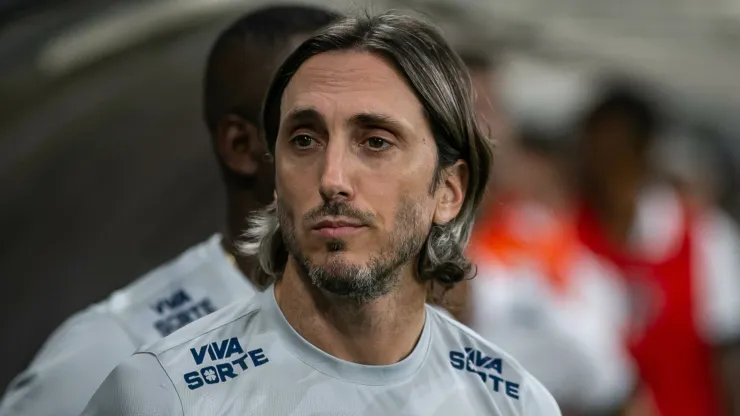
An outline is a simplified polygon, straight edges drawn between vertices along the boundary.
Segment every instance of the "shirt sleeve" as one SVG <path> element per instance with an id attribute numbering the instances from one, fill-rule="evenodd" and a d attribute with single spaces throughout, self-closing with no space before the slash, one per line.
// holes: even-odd
<path id="1" fill-rule="evenodd" d="M 182 405 L 173 383 L 155 356 L 145 353 L 134 355 L 113 370 L 93 396 L 81 416 L 184 416 Z"/>
<path id="2" fill-rule="evenodd" d="M 695 248 L 697 251 L 695 257 L 697 308 L 698 315 L 696 319 L 699 324 L 701 333 L 707 341 L 713 344 L 722 344 L 740 339 L 740 236 L 737 226 L 729 216 L 718 211 L 709 212 L 697 223 Z"/>
<path id="3" fill-rule="evenodd" d="M 80 313 L 69 319 L 52 334 L 27 369 L 11 382 L 0 404 L 0 416 L 77 416 L 83 409 L 95 390 L 115 366 L 133 353 L 136 347 L 124 329 L 119 326 L 116 321 L 107 315 L 93 310 L 89 310 Z"/>
<path id="4" fill-rule="evenodd" d="M 561 411 L 556 401 L 550 393 L 540 382 L 530 375 L 528 375 L 527 385 L 523 399 L 523 416 L 561 416 Z"/>

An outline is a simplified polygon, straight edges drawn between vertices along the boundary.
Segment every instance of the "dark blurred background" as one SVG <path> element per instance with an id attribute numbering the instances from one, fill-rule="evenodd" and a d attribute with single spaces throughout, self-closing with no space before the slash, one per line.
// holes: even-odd
<path id="1" fill-rule="evenodd" d="M 106 15 L 115 20 L 115 7 L 147 8 L 148 1 L 126 5 L 119 1 L 114 8 L 97 2 L 54 2 L 38 1 L 4 9 L 0 39 L 1 72 L 0 99 L 0 227 L 3 235 L 0 252 L 1 331 L 4 335 L 3 352 L 15 357 L 0 374 L 0 385 L 6 386 L 12 376 L 24 367 L 51 331 L 73 312 L 99 299 L 220 228 L 223 208 L 222 189 L 200 113 L 200 80 L 206 52 L 217 33 L 232 19 L 227 15 L 193 17 L 161 32 L 153 31 L 143 42 L 92 57 L 93 61 L 66 69 L 65 64 L 43 68 L 44 52 L 78 28 L 95 24 Z M 56 60 L 70 58 L 67 52 L 59 51 Z"/>
<path id="2" fill-rule="evenodd" d="M 74 312 L 106 297 L 109 293 L 218 230 L 224 210 L 221 185 L 201 117 L 200 93 L 205 54 L 218 32 L 242 12 L 264 1 L 194 1 L 0 1 L 0 310 L 0 356 L 10 357 L 0 370 L 0 390 L 24 368 L 50 332 Z M 560 108 L 565 101 L 556 90 L 548 101 L 527 98 L 526 87 L 540 89 L 534 81 L 553 68 L 568 75 L 608 68 L 638 78 L 663 98 L 664 108 L 681 134 L 682 141 L 711 155 L 702 169 L 713 171 L 720 206 L 735 217 L 740 213 L 738 174 L 740 87 L 740 6 L 730 1 L 643 1 L 574 0 L 562 3 L 545 0 L 435 0 L 373 2 L 373 9 L 407 6 L 424 11 L 437 20 L 452 39 L 484 53 L 495 54 L 502 67 L 502 78 L 526 106 Z M 662 152 L 678 176 L 685 173 L 696 151 Z M 363 9 L 364 2 L 351 1 L 349 9 Z"/>

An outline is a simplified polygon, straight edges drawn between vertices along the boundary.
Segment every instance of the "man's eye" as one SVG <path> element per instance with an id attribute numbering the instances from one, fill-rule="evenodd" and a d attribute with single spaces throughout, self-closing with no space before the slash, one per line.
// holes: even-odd
<path id="1" fill-rule="evenodd" d="M 291 140 L 295 147 L 301 149 L 306 149 L 310 148 L 314 145 L 316 141 L 310 136 L 303 134 L 295 136 Z"/>
<path id="2" fill-rule="evenodd" d="M 378 137 L 372 137 L 366 140 L 366 146 L 372 150 L 378 151 L 385 150 L 392 145 L 386 140 L 382 138 Z"/>

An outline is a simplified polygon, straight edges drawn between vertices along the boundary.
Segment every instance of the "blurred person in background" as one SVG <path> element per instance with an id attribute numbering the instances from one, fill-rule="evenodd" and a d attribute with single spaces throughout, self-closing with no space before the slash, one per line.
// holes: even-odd
<path id="1" fill-rule="evenodd" d="M 578 136 L 579 188 L 580 204 L 577 217 L 578 237 L 594 252 L 617 267 L 627 288 L 630 302 L 627 343 L 637 365 L 643 386 L 635 401 L 650 404 L 657 415 L 667 416 L 731 414 L 740 410 L 731 400 L 738 400 L 740 388 L 735 367 L 728 364 L 737 359 L 740 331 L 740 241 L 735 223 L 715 208 L 688 203 L 677 190 L 657 178 L 648 151 L 659 132 L 660 122 L 656 104 L 634 86 L 620 82 L 608 85 L 583 117 Z"/>
<path id="2" fill-rule="evenodd" d="M 478 275 L 469 282 L 468 313 L 470 326 L 487 339 L 506 349 L 537 377 L 554 395 L 565 415 L 601 415 L 616 414 L 629 396 L 636 381 L 632 364 L 621 343 L 620 326 L 624 321 L 622 297 L 614 295 L 620 290 L 615 272 L 588 251 L 577 239 L 570 212 L 570 197 L 562 159 L 567 145 L 558 132 L 533 124 L 519 126 L 506 151 L 506 170 L 499 170 L 501 177 L 495 178 L 493 203 L 477 226 L 471 242 L 471 252 L 478 268 Z M 600 270 L 594 278 L 592 270 Z"/>
<path id="3" fill-rule="evenodd" d="M 168 335 L 183 326 L 236 300 L 251 297 L 265 282 L 248 279 L 254 260 L 234 255 L 234 242 L 243 232 L 248 214 L 265 206 L 273 200 L 274 184 L 274 166 L 266 157 L 267 148 L 261 135 L 261 106 L 272 73 L 287 55 L 303 40 L 339 16 L 317 7 L 284 5 L 264 8 L 245 15 L 220 34 L 210 52 L 205 70 L 203 103 L 205 121 L 211 134 L 213 149 L 221 169 L 228 202 L 224 235 L 217 234 L 113 294 L 106 300 L 74 315 L 52 334 L 27 369 L 11 383 L 0 405 L 0 415 L 59 416 L 75 416 L 80 413 L 99 385 L 113 368 L 143 345 Z"/>
<path id="4" fill-rule="evenodd" d="M 571 195 L 563 163 L 567 152 L 566 131 L 576 110 L 586 95 L 581 78 L 570 73 L 562 74 L 540 65 L 522 68 L 517 64 L 506 66 L 501 73 L 498 99 L 512 124 L 497 150 L 499 158 L 489 188 L 488 203 L 480 212 L 471 242 L 470 252 L 478 268 L 477 276 L 468 282 L 466 310 L 460 317 L 483 336 L 506 349 L 536 375 L 554 395 L 566 415 L 610 414 L 619 410 L 634 384 L 634 370 L 618 336 L 624 308 L 619 304 L 623 297 L 613 295 L 619 288 L 614 271 L 590 253 L 577 240 L 571 214 Z M 589 270 L 602 269 L 597 280 L 590 277 Z"/>
<path id="5" fill-rule="evenodd" d="M 672 185 L 685 200 L 698 209 L 715 209 L 720 205 L 723 194 L 732 175 L 736 175 L 732 170 L 733 165 L 719 155 L 722 150 L 720 140 L 702 129 L 687 129 L 668 133 L 659 139 L 653 149 L 657 173 Z"/>

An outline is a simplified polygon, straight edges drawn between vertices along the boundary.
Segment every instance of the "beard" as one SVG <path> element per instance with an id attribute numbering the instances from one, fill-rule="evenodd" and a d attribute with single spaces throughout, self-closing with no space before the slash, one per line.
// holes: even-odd
<path id="1" fill-rule="evenodd" d="M 284 242 L 288 253 L 295 259 L 302 277 L 310 281 L 313 286 L 338 296 L 363 304 L 377 299 L 391 292 L 399 283 L 401 276 L 400 271 L 417 257 L 428 236 L 430 225 L 424 221 L 422 204 L 406 196 L 401 202 L 395 214 L 393 230 L 379 251 L 370 257 L 365 264 L 357 264 L 347 261 L 341 254 L 347 250 L 347 242 L 338 238 L 326 242 L 327 258 L 325 263 L 320 265 L 304 254 L 298 242 L 292 215 L 278 199 L 277 213 Z M 309 221 L 328 216 L 342 216 L 358 220 L 367 225 L 373 224 L 375 218 L 372 214 L 357 210 L 344 203 L 326 203 L 304 214 L 303 221 Z"/>

